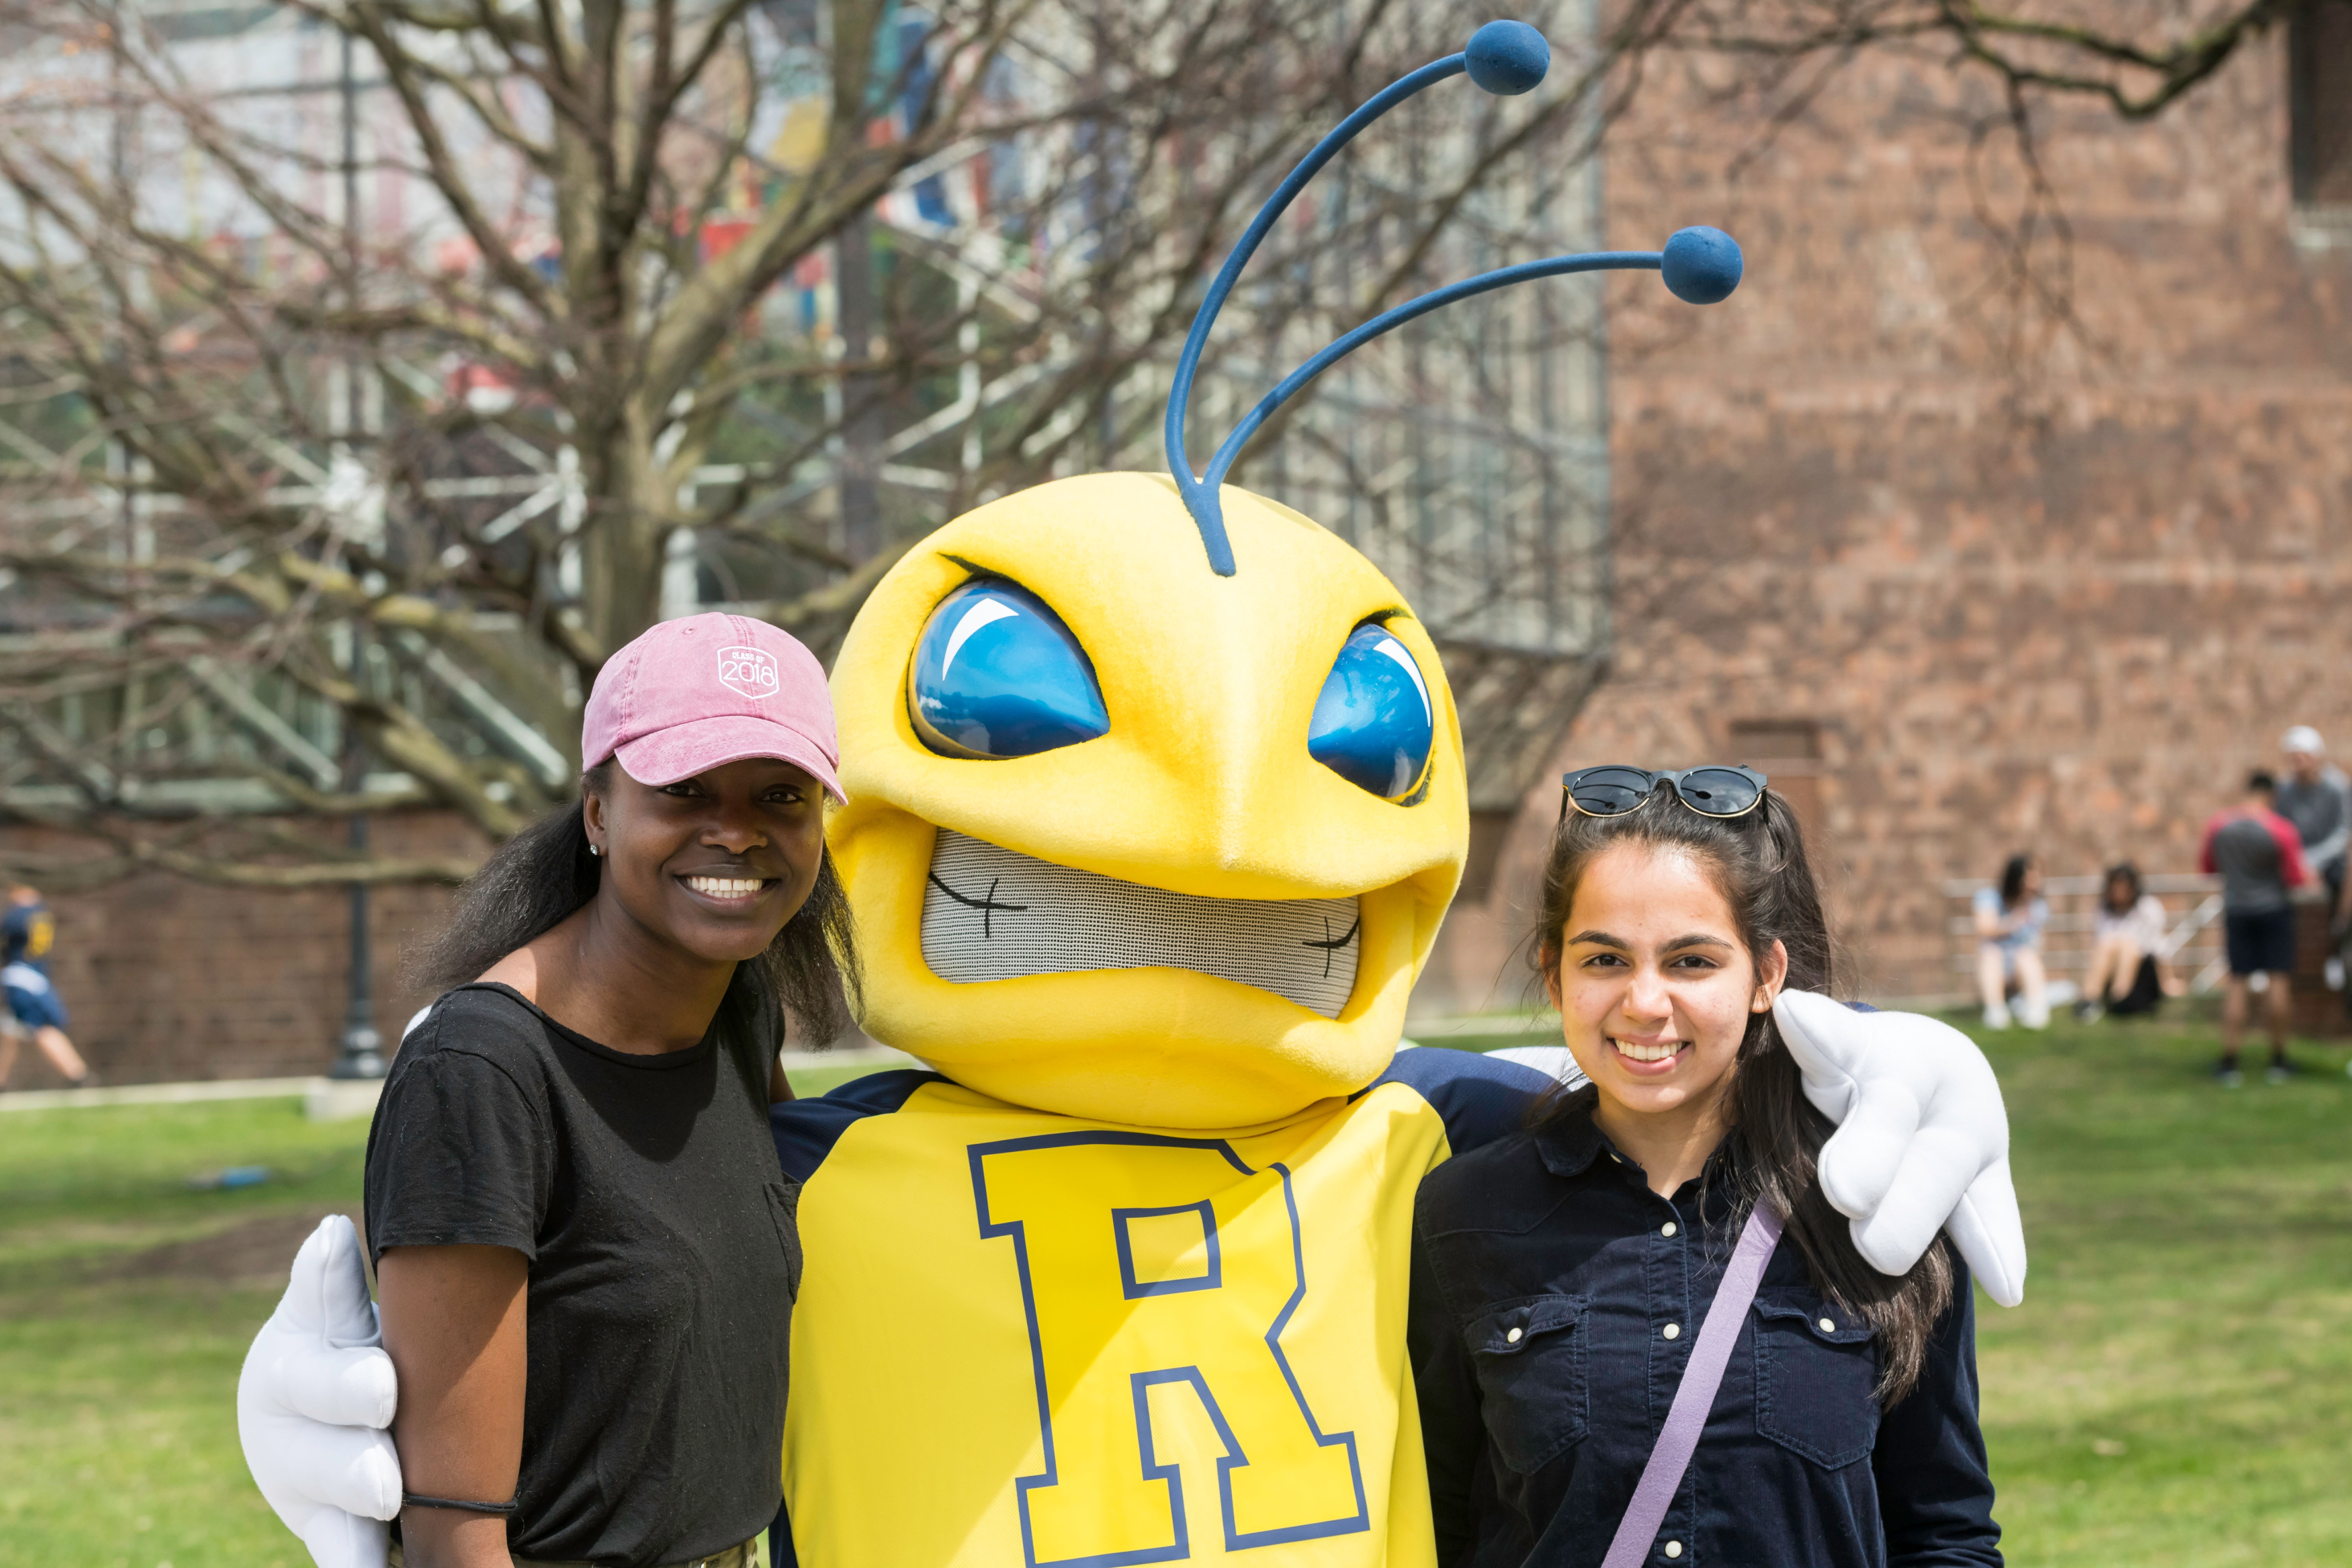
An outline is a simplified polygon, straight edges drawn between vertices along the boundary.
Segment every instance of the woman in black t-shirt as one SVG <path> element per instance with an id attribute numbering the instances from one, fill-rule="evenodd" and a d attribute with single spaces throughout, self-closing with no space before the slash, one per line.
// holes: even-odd
<path id="1" fill-rule="evenodd" d="M 589 1561 L 619 1568 L 751 1568 L 753 1542 L 777 1511 L 791 1306 L 800 1270 L 793 1207 L 767 1127 L 767 1105 L 791 1096 L 776 1058 L 787 1013 L 813 1040 L 838 1032 L 856 973 L 846 901 L 823 847 L 823 795 L 839 796 L 833 717 L 817 661 L 780 630 L 739 617 L 710 614 L 656 626 L 603 667 L 583 717 L 583 799 L 509 842 L 475 878 L 426 963 L 448 991 L 403 1043 L 370 1133 L 364 1198 L 385 1341 L 402 1391 L 393 1430 L 405 1489 L 394 1568 L 471 1568 Z"/>

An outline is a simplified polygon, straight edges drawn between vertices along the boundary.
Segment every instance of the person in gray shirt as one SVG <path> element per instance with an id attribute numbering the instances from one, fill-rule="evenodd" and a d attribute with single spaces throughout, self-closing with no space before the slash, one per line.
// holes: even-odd
<path id="1" fill-rule="evenodd" d="M 2228 974 L 2222 1013 L 2223 1056 L 2214 1073 L 2227 1088 L 2242 1083 L 2238 1062 L 2253 975 L 2266 974 L 2265 1010 L 2272 1053 L 2271 1078 L 2275 1083 L 2291 1073 L 2284 1043 L 2292 1015 L 2290 986 L 2294 963 L 2295 925 L 2291 892 L 2310 880 L 2296 827 L 2275 811 L 2275 779 L 2266 772 L 2251 774 L 2242 802 L 2213 816 L 2205 826 L 2198 868 L 2221 878 Z"/>
<path id="2" fill-rule="evenodd" d="M 2313 726 L 2298 725 L 2287 730 L 2282 741 L 2286 773 L 2278 783 L 2273 807 L 2296 827 L 2303 842 L 2306 864 L 2326 882 L 2334 930 L 2340 946 L 2351 911 L 2345 896 L 2347 848 L 2352 847 L 2352 780 L 2326 761 L 2323 739 Z M 2331 989 L 2344 989 L 2344 963 L 2339 951 L 2327 959 L 2326 982 Z"/>

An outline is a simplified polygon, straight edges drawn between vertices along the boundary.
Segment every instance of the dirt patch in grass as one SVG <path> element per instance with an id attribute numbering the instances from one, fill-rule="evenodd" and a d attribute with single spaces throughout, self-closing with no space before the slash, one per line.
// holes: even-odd
<path id="1" fill-rule="evenodd" d="M 300 1245 L 328 1214 L 343 1213 L 359 1221 L 355 1210 L 318 1207 L 257 1216 L 203 1237 L 154 1246 L 108 1263 L 98 1275 L 105 1279 L 175 1280 L 223 1285 L 284 1282 Z"/>

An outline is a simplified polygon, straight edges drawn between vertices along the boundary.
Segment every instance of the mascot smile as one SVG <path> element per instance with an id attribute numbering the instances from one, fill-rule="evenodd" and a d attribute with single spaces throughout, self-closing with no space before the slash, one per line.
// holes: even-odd
<path id="1" fill-rule="evenodd" d="M 1244 442 L 1271 411 L 1354 346 L 1454 300 L 1533 279 L 1603 268 L 1658 268 L 1679 298 L 1711 304 L 1738 282 L 1738 249 L 1714 229 L 1684 230 L 1661 252 L 1552 258 L 1475 278 L 1402 306 L 1342 338 L 1276 387 L 1195 477 L 1184 454 L 1184 409 L 1211 323 L 1249 254 L 1321 164 L 1390 106 L 1455 74 L 1507 93 L 1540 81 L 1549 52 L 1532 28 L 1500 22 L 1370 100 L 1313 151 L 1258 216 L 1213 285 L 1180 363 L 1167 423 L 1171 471 L 1061 479 L 987 505 L 940 529 L 888 573 L 859 615 L 834 670 L 847 804 L 828 827 L 867 964 L 866 1030 L 929 1069 L 881 1073 L 772 1112 L 807 1259 L 793 1319 L 779 1560 L 824 1568 L 1068 1568 L 1228 1560 L 1267 1568 L 1434 1564 L 1427 1492 L 1404 1342 L 1411 1207 L 1420 1179 L 1451 1153 L 1517 1130 L 1549 1073 L 1468 1052 L 1398 1049 L 1408 996 L 1458 879 L 1468 833 L 1460 728 L 1433 645 L 1393 586 L 1361 555 L 1306 516 L 1220 481 Z M 1822 1153 L 1823 1181 L 1874 1265 L 1906 1268 L 1945 1223 L 1995 1299 L 2020 1297 L 2024 1266 L 1998 1091 L 1979 1054 L 1944 1026 L 1792 994 L 1780 1014 L 1814 1102 L 1846 1124 Z M 322 1231 L 248 1364 L 242 1409 L 256 1478 L 327 1568 L 364 1567 L 398 1497 L 389 1443 L 323 1391 L 365 1380 L 367 1315 L 346 1300 L 340 1328 L 315 1300 L 348 1288 L 356 1255 Z"/>

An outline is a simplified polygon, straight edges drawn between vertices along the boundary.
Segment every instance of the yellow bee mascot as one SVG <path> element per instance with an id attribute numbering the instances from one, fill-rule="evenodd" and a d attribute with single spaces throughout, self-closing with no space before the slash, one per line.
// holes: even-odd
<path id="1" fill-rule="evenodd" d="M 1079 1568 L 1233 1561 L 1259 1568 L 1434 1568 L 1434 1548 L 1404 1339 L 1411 1211 L 1419 1180 L 1450 1153 L 1516 1129 L 1547 1074 L 1465 1052 L 1398 1049 L 1409 993 L 1456 884 L 1468 835 L 1459 726 L 1433 643 L 1393 586 L 1359 553 L 1306 516 L 1220 481 L 1248 434 L 1312 376 L 1364 341 L 1453 300 L 1530 279 L 1607 268 L 1660 268 L 1677 296 L 1706 304 L 1732 292 L 1740 254 L 1714 229 L 1684 230 L 1661 252 L 1553 258 L 1488 274 L 1410 302 L 1342 338 L 1275 388 L 1196 479 L 1183 453 L 1184 408 L 1210 324 L 1251 251 L 1321 163 L 1393 103 L 1458 73 L 1500 93 L 1534 87 L 1549 58 L 1533 28 L 1499 22 L 1369 101 L 1316 148 L 1261 212 L 1214 282 L 1186 346 L 1169 407 L 1170 475 L 1104 474 L 1052 482 L 981 508 L 928 538 L 883 580 L 856 620 L 834 672 L 847 804 L 829 827 L 867 966 L 866 1029 L 926 1064 L 774 1109 L 776 1143 L 797 1199 L 806 1263 L 795 1314 L 778 1561 L 821 1568 Z M 1997 1098 L 1941 1126 L 1949 1160 L 1913 1160 L 1869 1195 L 1927 1216 L 1869 1255 L 1906 1268 L 1969 1187 L 1990 1216 L 1960 1239 L 1993 1285 L 2022 1275 Z M 1907 1063 L 1908 1110 L 1867 1091 L 1868 1040 L 1823 1068 L 1815 1098 L 1899 1158 L 1933 1123 L 1937 1079 L 1990 1081 L 1974 1052 Z"/>

